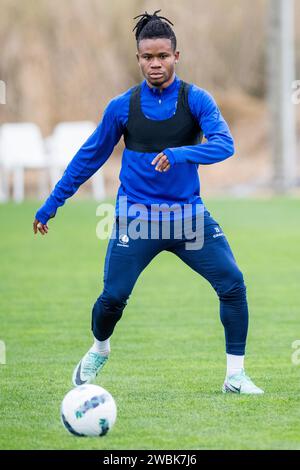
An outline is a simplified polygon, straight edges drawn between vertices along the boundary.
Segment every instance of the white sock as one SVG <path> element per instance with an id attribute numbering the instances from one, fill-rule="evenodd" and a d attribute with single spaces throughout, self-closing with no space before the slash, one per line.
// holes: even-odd
<path id="1" fill-rule="evenodd" d="M 91 351 L 96 352 L 104 356 L 108 356 L 110 352 L 110 340 L 109 338 L 103 341 L 100 341 L 95 338 L 94 339 L 94 343 L 91 349 Z"/>
<path id="2" fill-rule="evenodd" d="M 226 372 L 227 377 L 228 377 L 235 374 L 239 374 L 244 367 L 244 355 L 238 355 L 226 354 L 227 358 L 227 374 Z"/>

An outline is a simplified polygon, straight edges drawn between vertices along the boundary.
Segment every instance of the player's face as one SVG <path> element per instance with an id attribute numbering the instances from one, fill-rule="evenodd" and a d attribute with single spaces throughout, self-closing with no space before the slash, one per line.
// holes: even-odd
<path id="1" fill-rule="evenodd" d="M 171 40 L 166 38 L 158 38 L 156 39 L 144 39 L 140 41 L 137 54 L 137 59 L 143 75 L 150 86 L 154 86 L 162 89 L 168 86 L 173 81 L 175 74 L 175 65 L 179 58 L 179 51 L 174 52 L 172 45 Z"/>

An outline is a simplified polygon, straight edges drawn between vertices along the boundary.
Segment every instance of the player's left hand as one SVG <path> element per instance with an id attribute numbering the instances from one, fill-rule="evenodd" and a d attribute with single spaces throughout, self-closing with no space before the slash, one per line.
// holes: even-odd
<path id="1" fill-rule="evenodd" d="M 169 162 L 168 158 L 163 152 L 161 153 L 160 153 L 155 157 L 151 163 L 153 165 L 157 164 L 156 165 L 155 170 L 161 172 L 165 172 L 169 170 L 171 166 Z"/>

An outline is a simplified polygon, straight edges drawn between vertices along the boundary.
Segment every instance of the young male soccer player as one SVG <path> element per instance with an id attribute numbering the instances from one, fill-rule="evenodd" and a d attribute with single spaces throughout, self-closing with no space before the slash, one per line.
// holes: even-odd
<path id="1" fill-rule="evenodd" d="M 227 360 L 227 371 L 222 391 L 245 394 L 259 394 L 263 393 L 244 372 L 244 358 L 248 324 L 248 310 L 244 280 L 222 230 L 204 206 L 200 196 L 200 183 L 197 169 L 199 164 L 211 164 L 219 162 L 233 155 L 234 145 L 229 129 L 214 100 L 206 91 L 182 81 L 175 73 L 175 65 L 179 59 L 179 53 L 176 48 L 176 37 L 168 19 L 157 15 L 158 11 L 151 15 L 147 13 L 138 16 L 139 20 L 134 28 L 137 42 L 137 60 L 145 80 L 139 85 L 114 98 L 107 106 L 101 122 L 95 131 L 73 158 L 62 177 L 45 203 L 38 211 L 33 224 L 35 233 L 47 234 L 48 230 L 47 222 L 75 191 L 104 164 L 123 134 L 125 144 L 120 175 L 121 184 L 117 196 L 114 232 L 107 249 L 104 271 L 104 287 L 92 310 L 92 327 L 94 343 L 75 368 L 72 381 L 76 386 L 93 381 L 106 362 L 110 352 L 110 339 L 116 324 L 120 319 L 138 276 L 157 254 L 164 250 L 173 252 L 194 270 L 209 281 L 219 297 L 220 305 L 220 316 L 225 332 Z M 169 238 L 130 239 L 126 233 L 127 225 L 122 227 L 121 219 L 133 204 L 143 205 L 146 211 L 140 213 L 140 218 L 150 224 L 154 223 L 146 209 L 156 204 L 164 204 L 171 209 L 175 203 L 180 208 L 190 204 L 193 222 L 200 208 L 204 214 L 204 245 L 197 249 L 186 249 L 186 236 L 177 239 L 172 231 Z M 185 221 L 184 211 L 173 211 L 171 223 L 175 224 L 181 216 L 180 223 Z M 124 215 L 120 202 L 125 196 L 128 204 Z M 207 140 L 204 144 L 200 142 L 203 133 Z M 162 224 L 159 218 L 155 223 Z"/>

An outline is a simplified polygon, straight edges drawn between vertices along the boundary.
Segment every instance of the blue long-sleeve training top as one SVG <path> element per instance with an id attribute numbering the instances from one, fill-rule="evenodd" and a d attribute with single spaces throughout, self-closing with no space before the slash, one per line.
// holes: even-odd
<path id="1" fill-rule="evenodd" d="M 189 166 L 194 165 L 197 169 L 199 164 L 213 164 L 224 160 L 234 154 L 234 144 L 229 128 L 212 96 L 206 91 L 192 84 L 189 91 L 188 101 L 191 112 L 198 122 L 207 141 L 201 144 L 163 149 L 171 165 L 170 171 L 159 173 L 151 163 L 156 154 L 136 152 L 125 148 L 123 152 L 120 176 L 120 185 L 117 196 L 116 205 L 116 214 L 119 213 L 119 196 L 126 196 L 130 204 L 142 204 L 150 208 L 152 204 L 190 204 L 194 206 L 202 203 L 200 196 L 200 182 L 198 172 L 194 171 L 192 179 Z M 72 196 L 84 182 L 90 178 L 107 160 L 123 134 L 124 128 L 128 120 L 130 99 L 132 88 L 111 100 L 105 110 L 101 121 L 94 132 L 77 152 L 67 167 L 63 175 L 44 204 L 36 214 L 37 220 L 44 224 L 56 213 L 57 209 L 65 203 L 66 199 Z M 161 92 L 158 88 L 150 88 L 145 79 L 142 83 L 141 92 L 141 105 L 142 111 L 146 117 L 152 120 L 165 120 L 173 116 L 176 110 L 180 79 L 176 75 L 174 81 Z"/>

